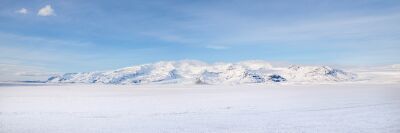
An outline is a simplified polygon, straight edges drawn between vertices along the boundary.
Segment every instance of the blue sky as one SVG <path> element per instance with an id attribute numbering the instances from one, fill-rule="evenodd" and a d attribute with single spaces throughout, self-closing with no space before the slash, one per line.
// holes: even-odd
<path id="1" fill-rule="evenodd" d="M 23 76 L 39 76 L 54 72 L 76 72 L 113 69 L 137 64 L 148 63 L 164 60 L 174 60 L 191 59 L 209 62 L 232 62 L 244 60 L 265 60 L 273 62 L 286 62 L 300 64 L 357 65 L 380 65 L 400 63 L 400 1 L 396 0 L 261 0 L 235 0 L 229 1 L 209 0 L 162 0 L 147 1 L 123 0 L 119 1 L 99 0 L 50 0 L 0 0 L 0 73 L 0 80 L 14 79 Z"/>

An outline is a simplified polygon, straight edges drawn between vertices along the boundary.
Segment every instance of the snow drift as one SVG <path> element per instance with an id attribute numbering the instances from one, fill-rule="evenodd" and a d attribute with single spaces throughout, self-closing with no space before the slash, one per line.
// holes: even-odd
<path id="1" fill-rule="evenodd" d="M 50 77 L 47 82 L 54 83 L 93 83 L 116 84 L 150 84 L 159 83 L 157 84 L 174 83 L 201 84 L 232 84 L 255 83 L 296 82 L 312 82 L 316 83 L 327 82 L 336 82 L 347 81 L 355 79 L 356 75 L 351 73 L 325 66 L 305 66 L 293 65 L 289 67 L 273 67 L 270 63 L 263 61 L 247 61 L 235 63 L 221 63 L 209 64 L 198 61 L 163 61 L 158 63 L 139 65 L 110 71 L 98 72 L 67 73 L 63 75 L 59 75 Z"/>

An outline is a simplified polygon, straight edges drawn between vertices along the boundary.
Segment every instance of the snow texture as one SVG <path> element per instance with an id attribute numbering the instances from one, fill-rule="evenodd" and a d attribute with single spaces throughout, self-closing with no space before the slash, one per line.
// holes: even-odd
<path id="1" fill-rule="evenodd" d="M 6 133 L 138 133 L 174 133 L 178 132 L 199 133 L 212 132 L 219 133 L 292 133 L 296 132 L 319 133 L 400 133 L 400 84 L 362 84 L 287 85 L 277 84 L 207 85 L 186 85 L 180 84 L 158 85 L 112 85 L 90 84 L 38 84 L 34 86 L 6 84 L 0 87 L 0 133 Z M 272 76 L 276 79 L 281 80 L 281 78 Z"/>

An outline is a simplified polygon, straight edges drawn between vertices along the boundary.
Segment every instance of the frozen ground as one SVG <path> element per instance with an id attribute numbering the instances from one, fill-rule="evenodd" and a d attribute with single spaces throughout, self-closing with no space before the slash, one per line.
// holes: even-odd
<path id="1" fill-rule="evenodd" d="M 247 85 L 231 86 L 193 85 L 189 86 L 179 85 L 124 86 L 120 85 L 66 85 L 24 86 L 5 84 L 0 87 L 0 133 L 97 133 L 101 132 L 108 133 L 175 132 L 216 132 L 229 133 L 238 132 L 242 133 L 247 132 L 310 132 L 337 133 L 341 132 L 358 133 L 400 133 L 400 84 L 342 84 L 320 85 Z"/>

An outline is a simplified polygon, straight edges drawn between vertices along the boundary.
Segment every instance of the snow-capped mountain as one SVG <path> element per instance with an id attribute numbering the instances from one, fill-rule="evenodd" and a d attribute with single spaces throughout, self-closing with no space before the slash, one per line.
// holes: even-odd
<path id="1" fill-rule="evenodd" d="M 247 61 L 235 63 L 221 63 L 209 64 L 198 61 L 163 61 L 158 63 L 139 65 L 110 71 L 98 72 L 67 73 L 63 75 L 55 76 L 50 77 L 47 82 L 56 83 L 93 83 L 116 84 L 131 84 L 172 83 L 203 84 L 231 84 L 254 83 L 265 83 L 288 82 L 313 82 L 317 83 L 326 82 L 332 82 L 347 81 L 355 79 L 356 75 L 326 66 L 301 66 L 295 65 L 288 67 L 273 67 L 270 63 L 263 61 Z"/>

